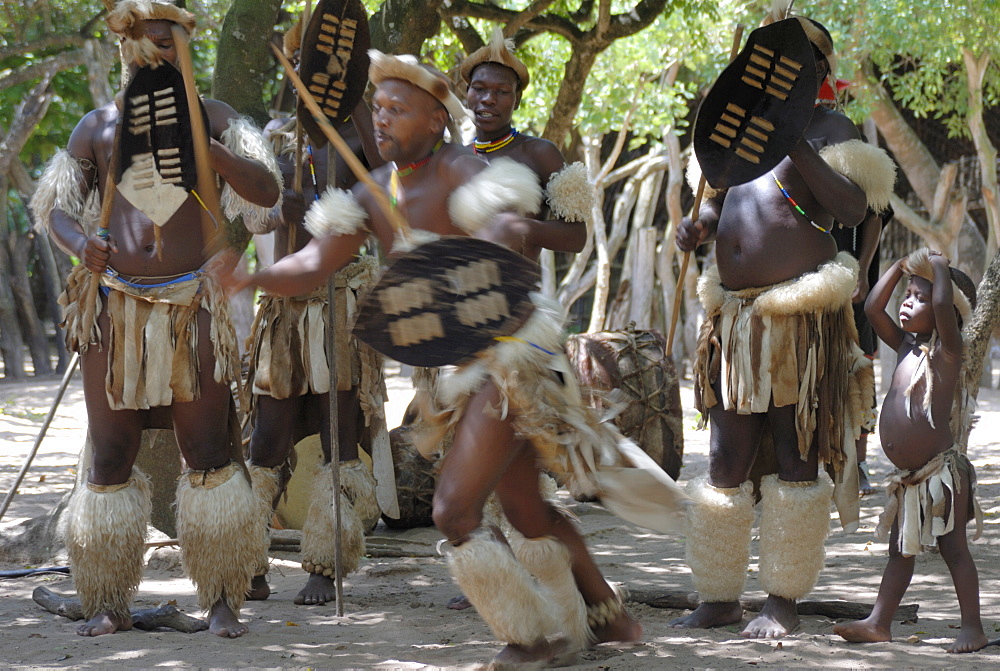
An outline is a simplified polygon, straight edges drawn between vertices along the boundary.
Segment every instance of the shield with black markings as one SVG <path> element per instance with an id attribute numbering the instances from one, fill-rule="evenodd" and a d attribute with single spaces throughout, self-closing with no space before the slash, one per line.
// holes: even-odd
<path id="1" fill-rule="evenodd" d="M 718 78 L 699 109 L 694 132 L 694 148 L 705 179 L 714 188 L 721 189 L 749 182 L 773 169 L 793 148 L 810 122 L 819 85 L 812 46 L 797 19 L 792 17 L 752 31 L 745 47 Z"/>
<path id="2" fill-rule="evenodd" d="M 124 93 L 119 151 L 118 171 L 115 177 L 118 189 L 126 199 L 159 227 L 166 224 L 187 199 L 189 192 L 197 186 L 197 175 L 192 137 L 191 122 L 182 73 L 170 64 L 164 63 L 155 68 L 146 66 L 137 70 Z M 204 107 L 199 107 L 207 126 L 208 122 Z"/>
<path id="3" fill-rule="evenodd" d="M 529 293 L 537 289 L 541 274 L 538 265 L 510 249 L 476 238 L 453 236 L 424 244 L 394 260 L 364 302 L 358 314 L 354 335 L 388 357 L 409 365 L 433 367 L 461 363 L 494 344 L 497 337 L 510 336 L 522 326 L 534 310 Z"/>
<path id="4" fill-rule="evenodd" d="M 299 76 L 334 128 L 345 122 L 361 99 L 368 81 L 370 36 L 366 11 L 360 0 L 321 0 L 316 6 L 304 35 L 300 52 Z M 327 139 L 303 101 L 299 100 L 297 115 L 315 148 L 327 145 Z"/>

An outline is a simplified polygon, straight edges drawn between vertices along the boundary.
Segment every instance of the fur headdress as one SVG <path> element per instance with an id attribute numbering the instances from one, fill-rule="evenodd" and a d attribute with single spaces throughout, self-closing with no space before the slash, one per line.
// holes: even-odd
<path id="1" fill-rule="evenodd" d="M 155 67 L 162 62 L 160 51 L 152 41 L 141 32 L 139 24 L 143 21 L 160 20 L 170 21 L 182 27 L 190 36 L 194 31 L 196 22 L 193 14 L 173 4 L 172 0 L 120 0 L 116 3 L 112 0 L 103 0 L 109 12 L 106 21 L 110 30 L 119 36 L 122 62 L 122 89 L 127 85 L 127 71 L 129 64 L 135 63 L 141 66 L 149 65 Z"/>
<path id="2" fill-rule="evenodd" d="M 304 14 L 302 14 L 285 34 L 283 40 L 283 53 L 291 62 L 296 56 L 296 52 L 300 49 L 304 30 L 303 21 Z"/>
<path id="3" fill-rule="evenodd" d="M 949 266 L 950 275 L 952 279 L 953 299 L 954 304 L 961 318 L 963 326 L 968 324 L 976 303 L 975 287 L 970 278 L 961 271 Z M 915 276 L 923 278 L 932 283 L 934 282 L 934 271 L 930 259 L 930 250 L 926 248 L 921 248 L 909 254 L 901 265 L 903 272 L 908 276 Z"/>
<path id="4" fill-rule="evenodd" d="M 388 79 L 397 79 L 405 81 L 427 92 L 441 103 L 455 123 L 449 124 L 449 132 L 454 142 L 460 142 L 461 136 L 455 124 L 463 118 L 471 117 L 471 113 L 452 92 L 450 82 L 444 74 L 431 67 L 420 64 L 413 55 L 388 55 L 374 48 L 368 51 L 370 60 L 369 79 L 376 87 Z"/>
<path id="5" fill-rule="evenodd" d="M 823 25 L 807 17 L 796 16 L 808 39 L 823 55 L 829 64 L 830 76 L 836 71 L 836 57 L 831 36 Z M 770 12 L 759 25 L 763 26 L 789 18 L 793 18 L 792 11 L 793 0 L 772 0 Z"/>
<path id="6" fill-rule="evenodd" d="M 519 83 L 519 91 L 522 92 L 528 85 L 530 79 L 527 67 L 513 55 L 514 47 L 513 40 L 505 39 L 501 30 L 498 26 L 493 32 L 490 42 L 468 56 L 461 64 L 461 75 L 466 83 L 470 85 L 473 70 L 478 66 L 484 63 L 496 63 L 512 69 L 518 77 Z"/>

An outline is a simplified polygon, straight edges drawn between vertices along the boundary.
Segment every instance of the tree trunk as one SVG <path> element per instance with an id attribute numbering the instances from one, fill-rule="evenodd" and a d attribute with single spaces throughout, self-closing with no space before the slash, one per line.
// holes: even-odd
<path id="1" fill-rule="evenodd" d="M 33 294 L 28 277 L 30 242 L 27 236 L 7 239 L 8 252 L 12 265 L 8 267 L 7 276 L 11 284 L 19 320 L 22 326 L 22 330 L 32 358 L 35 375 L 49 375 L 53 372 L 45 330 L 36 311 Z"/>
<path id="2" fill-rule="evenodd" d="M 440 28 L 441 20 L 438 11 L 445 0 L 386 0 L 370 19 L 369 23 L 371 34 L 372 46 L 386 53 L 419 55 L 424 42 L 434 36 Z"/>
<path id="3" fill-rule="evenodd" d="M 55 342 L 58 355 L 58 361 L 56 369 L 58 373 L 64 372 L 69 361 L 70 355 L 65 345 L 59 326 L 62 320 L 62 311 L 58 303 L 58 299 L 64 287 L 64 276 L 60 274 L 51 245 L 49 238 L 43 235 L 34 235 L 33 239 L 39 263 L 35 270 L 42 273 L 46 294 L 46 302 L 48 317 L 52 322 L 55 328 L 56 334 Z"/>
<path id="4" fill-rule="evenodd" d="M 23 350 L 24 343 L 22 337 L 13 295 L 9 282 L 0 280 L 0 354 L 3 358 L 5 375 L 7 379 L 20 380 L 25 376 Z M 4 245 L 0 245 L 0 267 L 9 267 L 9 259 Z"/>
<path id="5" fill-rule="evenodd" d="M 967 122 L 976 150 L 981 172 L 981 189 L 988 225 L 987 255 L 993 255 L 998 249 L 997 239 L 1000 234 L 1000 202 L 998 202 L 997 151 L 990 140 L 983 118 L 983 80 L 991 62 L 990 54 L 986 53 L 977 56 L 968 49 L 963 49 L 969 98 L 969 107 Z"/>
<path id="6" fill-rule="evenodd" d="M 585 82 L 595 62 L 599 51 L 589 47 L 575 48 L 565 66 L 564 73 L 558 94 L 552 108 L 550 118 L 541 136 L 551 141 L 558 147 L 564 148 L 568 142 L 575 115 L 581 101 Z"/>
<path id="7" fill-rule="evenodd" d="M 234 0 L 224 19 L 220 35 L 212 86 L 212 97 L 227 103 L 240 113 L 248 116 L 262 128 L 270 119 L 262 94 L 265 85 L 273 76 L 273 57 L 270 50 L 269 42 L 282 0 Z"/>

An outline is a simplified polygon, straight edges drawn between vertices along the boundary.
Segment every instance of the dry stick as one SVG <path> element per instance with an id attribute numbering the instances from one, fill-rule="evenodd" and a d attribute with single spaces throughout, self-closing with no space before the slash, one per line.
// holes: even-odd
<path id="1" fill-rule="evenodd" d="M 79 354 L 74 352 L 65 372 L 56 396 L 47 415 L 44 420 L 33 446 L 4 501 L 0 509 L 0 521 L 8 509 L 36 454 L 65 392 L 79 361 Z"/>
<path id="2" fill-rule="evenodd" d="M 690 261 L 691 251 L 685 251 L 683 255 L 677 282 L 670 326 L 668 333 L 666 353 L 670 356 L 673 346 L 676 327 L 683 295 L 683 284 Z M 694 205 L 691 212 L 690 218 L 695 221 L 699 214 L 706 183 L 703 173 L 699 180 Z M 735 31 L 729 61 L 732 62 L 738 54 L 744 28 L 742 24 L 738 24 Z"/>
<path id="3" fill-rule="evenodd" d="M 327 309 L 326 348 L 328 354 L 329 386 L 330 390 L 328 396 L 330 456 L 333 497 L 334 526 L 335 532 L 334 555 L 335 567 L 334 576 L 335 598 L 335 609 L 338 616 L 344 616 L 343 590 L 343 573 L 342 512 L 340 502 L 340 474 L 339 470 L 341 450 L 339 435 L 339 413 L 336 322 L 337 316 L 336 271 L 327 277 L 328 304 Z M 330 155 L 328 150 L 324 180 L 327 185 L 337 182 L 336 163 L 329 160 Z"/>
<path id="4" fill-rule="evenodd" d="M 383 213 L 396 231 L 406 237 L 409 226 L 399 211 L 391 206 L 388 196 L 383 188 L 374 181 L 364 166 L 329 121 L 279 48 L 272 43 L 271 47 L 279 61 L 285 69 L 287 75 L 293 82 L 301 99 L 306 105 L 328 139 L 345 161 L 355 175 L 370 191 Z"/>
<path id="5" fill-rule="evenodd" d="M 302 182 L 304 177 L 303 154 L 304 134 L 301 122 L 296 113 L 295 132 L 295 164 L 293 188 L 294 193 L 302 198 L 303 192 Z M 311 1 L 307 0 L 303 12 L 299 20 L 302 27 L 300 34 L 300 54 L 301 52 L 301 44 L 305 39 L 311 17 Z M 286 245 L 286 253 L 291 254 L 296 251 L 297 228 L 293 225 L 289 227 Z M 318 192 L 314 196 L 319 197 Z"/>
<path id="6" fill-rule="evenodd" d="M 210 161 L 210 141 L 201 111 L 201 105 L 194 79 L 188 36 L 184 29 L 174 24 L 171 29 L 174 39 L 184 83 L 190 120 L 196 167 L 198 195 L 204 206 L 201 216 L 204 256 L 209 259 L 224 248 L 223 220 L 221 214 L 217 189 Z"/>

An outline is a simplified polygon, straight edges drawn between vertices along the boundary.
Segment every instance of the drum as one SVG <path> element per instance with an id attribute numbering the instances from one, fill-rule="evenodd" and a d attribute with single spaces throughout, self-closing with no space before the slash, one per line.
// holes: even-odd
<path id="1" fill-rule="evenodd" d="M 683 459 L 683 429 L 678 377 L 671 357 L 667 356 L 665 338 L 658 330 L 638 330 L 630 328 L 625 330 L 571 335 L 567 342 L 567 355 L 582 385 L 591 390 L 588 400 L 593 407 L 603 410 L 609 402 L 620 405 L 621 411 L 612 419 L 620 432 L 638 445 L 674 480 L 678 479 Z"/>
<path id="2" fill-rule="evenodd" d="M 400 514 L 397 520 L 383 514 L 382 519 L 388 527 L 395 529 L 404 529 L 429 526 L 433 526 L 432 505 L 436 479 L 436 466 L 421 455 L 414 446 L 412 440 L 413 426 L 401 426 L 390 431 L 389 435 L 396 480 L 397 496 Z"/>

